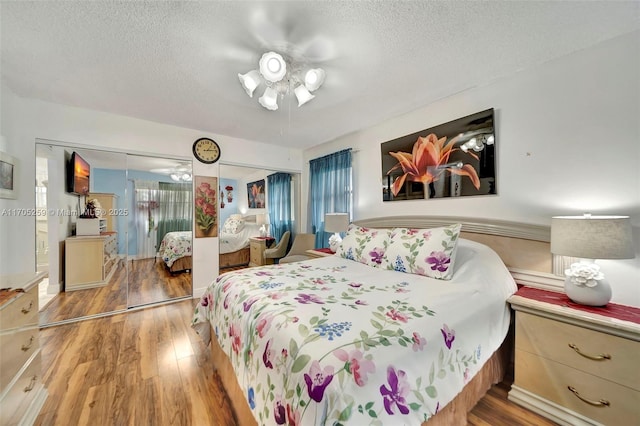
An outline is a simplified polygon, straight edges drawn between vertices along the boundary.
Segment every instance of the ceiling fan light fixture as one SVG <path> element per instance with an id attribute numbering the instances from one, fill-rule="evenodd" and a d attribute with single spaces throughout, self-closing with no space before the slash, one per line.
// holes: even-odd
<path id="1" fill-rule="evenodd" d="M 264 92 L 264 94 L 260 97 L 258 101 L 259 101 L 260 105 L 269 110 L 273 111 L 278 109 L 277 99 L 278 93 L 272 87 L 267 87 Z"/>
<path id="2" fill-rule="evenodd" d="M 311 94 L 307 88 L 304 85 L 300 84 L 294 90 L 295 95 L 298 101 L 298 107 L 302 106 L 303 105 L 314 98 L 315 98 L 315 95 Z"/>
<path id="3" fill-rule="evenodd" d="M 316 68 L 314 69 L 310 69 L 305 75 L 305 84 L 306 88 L 310 91 L 314 91 L 318 89 L 324 82 L 326 76 L 326 72 L 320 68 Z"/>
<path id="4" fill-rule="evenodd" d="M 273 52 L 268 52 L 263 54 L 259 62 L 259 67 L 260 73 L 266 80 L 274 83 L 282 80 L 287 72 L 287 65 L 284 59 L 280 54 Z"/>
<path id="5" fill-rule="evenodd" d="M 259 85 L 261 80 L 258 70 L 252 70 L 243 75 L 238 73 L 238 77 L 240 81 L 248 96 L 252 97 L 255 90 Z"/>

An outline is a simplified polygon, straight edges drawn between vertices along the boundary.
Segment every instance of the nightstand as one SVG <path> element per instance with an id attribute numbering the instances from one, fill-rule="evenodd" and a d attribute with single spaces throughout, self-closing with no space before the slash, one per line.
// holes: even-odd
<path id="1" fill-rule="evenodd" d="M 640 423 L 640 309 L 611 303 L 604 307 L 597 308 L 575 304 L 564 294 L 527 287 L 523 287 L 507 300 L 516 312 L 515 355 L 514 383 L 507 399 L 563 425 L 635 425 Z"/>
<path id="2" fill-rule="evenodd" d="M 250 237 L 250 260 L 249 267 L 261 266 L 273 263 L 273 259 L 265 259 L 264 254 L 265 249 L 269 247 L 276 240 L 272 237 Z"/>
<path id="3" fill-rule="evenodd" d="M 332 256 L 336 253 L 332 252 L 329 248 L 321 248 L 317 249 L 310 249 L 305 251 L 305 253 L 309 256 L 313 258 L 318 258 L 323 257 Z"/>

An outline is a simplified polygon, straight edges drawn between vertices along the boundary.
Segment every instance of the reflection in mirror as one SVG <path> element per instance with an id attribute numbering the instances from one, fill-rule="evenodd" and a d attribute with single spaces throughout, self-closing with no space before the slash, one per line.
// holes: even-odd
<path id="1" fill-rule="evenodd" d="M 124 310 L 127 306 L 127 272 L 124 266 L 126 257 L 125 228 L 120 218 L 125 212 L 121 210 L 123 200 L 118 195 L 118 189 L 126 187 L 126 175 L 123 166 L 126 160 L 126 154 L 54 145 L 42 142 L 36 144 L 36 206 L 42 214 L 36 216 L 36 256 L 38 270 L 47 272 L 48 276 L 40 285 L 40 324 L 45 325 L 73 319 Z"/>
<path id="2" fill-rule="evenodd" d="M 258 190 L 257 195 L 262 195 L 266 201 L 269 195 L 268 176 L 279 171 L 220 164 L 219 209 L 219 259 L 220 273 L 252 266 L 259 266 L 265 263 L 263 252 L 269 244 L 273 245 L 278 242 L 272 239 L 262 240 L 255 240 L 265 234 L 272 235 L 270 224 L 277 220 L 273 213 L 269 214 L 271 207 L 281 213 L 283 209 L 282 206 L 267 206 L 256 208 L 256 196 L 255 186 L 262 187 L 262 194 Z M 293 173 L 291 177 L 291 205 L 287 207 L 295 227 L 295 217 L 299 215 L 299 174 Z"/>
<path id="3" fill-rule="evenodd" d="M 192 210 L 193 202 L 191 162 L 136 155 L 127 155 L 127 198 L 128 260 L 127 264 L 129 281 L 128 292 L 128 306 L 132 307 L 184 297 L 192 297 Z"/>

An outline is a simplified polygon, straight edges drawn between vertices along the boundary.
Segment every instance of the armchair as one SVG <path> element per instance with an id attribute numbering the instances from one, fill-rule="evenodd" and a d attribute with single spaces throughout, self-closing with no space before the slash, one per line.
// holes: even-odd
<path id="1" fill-rule="evenodd" d="M 290 250 L 285 257 L 280 259 L 279 263 L 287 263 L 301 261 L 311 259 L 312 257 L 306 254 L 306 250 L 314 249 L 315 243 L 315 234 L 301 233 L 295 236 L 293 242 L 292 246 Z"/>
<path id="2" fill-rule="evenodd" d="M 281 240 L 277 244 L 275 247 L 264 250 L 264 257 L 266 261 L 265 264 L 272 264 L 276 260 L 281 258 L 285 256 L 287 250 L 290 237 L 290 231 L 286 231 L 282 236 Z"/>

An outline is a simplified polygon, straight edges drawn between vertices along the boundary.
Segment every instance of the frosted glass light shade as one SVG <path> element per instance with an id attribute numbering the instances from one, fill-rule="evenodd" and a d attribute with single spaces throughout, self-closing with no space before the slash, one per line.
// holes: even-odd
<path id="1" fill-rule="evenodd" d="M 298 85 L 294 90 L 295 95 L 298 101 L 298 107 L 299 107 L 311 100 L 315 97 L 314 95 L 310 93 L 304 85 Z"/>
<path id="2" fill-rule="evenodd" d="M 305 84 L 306 88 L 310 91 L 314 91 L 318 89 L 322 85 L 324 81 L 326 76 L 326 72 L 320 68 L 315 68 L 317 69 L 312 69 L 308 71 L 305 75 Z"/>
<path id="3" fill-rule="evenodd" d="M 554 254 L 587 259 L 630 259 L 635 257 L 632 239 L 632 231 L 629 216 L 586 216 L 558 216 L 552 218 L 551 229 L 551 252 Z"/>
<path id="4" fill-rule="evenodd" d="M 248 96 L 252 97 L 254 90 L 259 86 L 260 82 L 260 76 L 258 70 L 252 70 L 243 75 L 238 73 L 238 77 L 240 81 Z"/>
<path id="5" fill-rule="evenodd" d="M 259 62 L 259 66 L 260 72 L 265 79 L 271 82 L 277 82 L 283 79 L 286 74 L 287 67 L 284 59 L 280 54 L 273 52 L 268 52 L 263 54 Z"/>
<path id="6" fill-rule="evenodd" d="M 273 88 L 267 87 L 262 97 L 259 98 L 259 103 L 265 108 L 272 111 L 278 109 L 277 98 L 278 94 Z"/>

